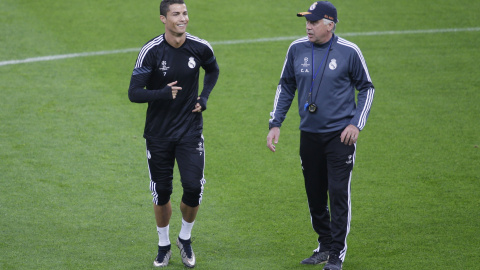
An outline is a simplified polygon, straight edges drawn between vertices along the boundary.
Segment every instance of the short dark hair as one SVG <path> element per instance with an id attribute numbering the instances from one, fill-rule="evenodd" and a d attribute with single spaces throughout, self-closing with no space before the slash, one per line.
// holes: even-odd
<path id="1" fill-rule="evenodd" d="M 162 15 L 166 17 L 169 10 L 170 5 L 175 4 L 185 4 L 184 0 L 162 0 L 160 4 L 160 15 Z"/>

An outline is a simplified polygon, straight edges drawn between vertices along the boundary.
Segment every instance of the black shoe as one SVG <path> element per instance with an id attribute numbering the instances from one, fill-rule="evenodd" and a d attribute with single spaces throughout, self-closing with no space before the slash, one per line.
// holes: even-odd
<path id="1" fill-rule="evenodd" d="M 181 255 L 183 264 L 187 267 L 189 268 L 193 268 L 194 267 L 196 262 L 195 255 L 191 246 L 191 239 L 185 240 L 178 238 L 176 243 L 178 247 L 180 250 Z"/>
<path id="2" fill-rule="evenodd" d="M 323 270 L 341 270 L 342 268 L 342 260 L 340 259 L 338 254 L 330 254 L 329 257 L 327 264 L 324 266 Z"/>
<path id="3" fill-rule="evenodd" d="M 301 261 L 301 264 L 309 264 L 313 265 L 318 264 L 322 264 L 327 262 L 329 255 L 329 251 L 319 252 L 318 251 L 314 251 L 313 255 L 310 257 Z"/>
<path id="4" fill-rule="evenodd" d="M 171 257 L 171 245 L 167 245 L 169 246 L 158 246 L 158 254 L 153 264 L 156 267 L 166 267 L 168 264 Z"/>

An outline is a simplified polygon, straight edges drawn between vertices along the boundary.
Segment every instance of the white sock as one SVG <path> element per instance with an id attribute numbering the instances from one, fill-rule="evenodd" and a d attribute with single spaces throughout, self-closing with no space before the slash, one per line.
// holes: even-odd
<path id="1" fill-rule="evenodd" d="M 166 246 L 170 245 L 169 234 L 169 225 L 165 226 L 167 227 L 158 227 L 157 225 L 157 230 L 159 238 L 159 242 L 158 245 L 161 246 Z"/>
<path id="2" fill-rule="evenodd" d="M 187 240 L 191 238 L 191 233 L 194 223 L 194 221 L 191 223 L 186 222 L 182 217 L 182 225 L 181 230 L 179 236 L 179 238 L 183 240 Z"/>

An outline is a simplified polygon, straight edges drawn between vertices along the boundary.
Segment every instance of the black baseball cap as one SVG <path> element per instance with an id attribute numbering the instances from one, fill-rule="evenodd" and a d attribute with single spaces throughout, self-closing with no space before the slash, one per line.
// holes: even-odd
<path id="1" fill-rule="evenodd" d="M 317 21 L 323 19 L 327 19 L 332 21 L 336 23 L 338 22 L 337 15 L 337 11 L 334 5 L 328 1 L 318 1 L 312 4 L 307 12 L 303 12 L 297 13 L 298 18 L 299 17 L 305 17 L 307 20 L 312 21 Z"/>

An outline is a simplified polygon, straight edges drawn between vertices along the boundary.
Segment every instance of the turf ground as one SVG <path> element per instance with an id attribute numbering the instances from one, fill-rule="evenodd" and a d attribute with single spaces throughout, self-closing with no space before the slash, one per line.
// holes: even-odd
<path id="1" fill-rule="evenodd" d="M 0 269 L 151 269 L 157 243 L 142 134 L 146 105 L 129 103 L 127 93 L 131 72 L 139 49 L 146 41 L 164 32 L 158 17 L 158 1 L 73 0 L 69 1 L 0 0 Z M 352 186 L 353 217 L 344 269 L 479 269 L 480 183 L 480 93 L 480 49 L 480 2 L 472 0 L 406 1 L 333 0 L 340 16 L 336 34 L 360 45 L 377 91 L 368 123 L 360 135 Z M 284 124 L 277 152 L 273 154 L 265 146 L 269 114 L 287 48 L 295 38 L 304 35 L 304 19 L 295 18 L 295 12 L 305 11 L 313 1 L 300 0 L 258 1 L 249 0 L 237 1 L 212 0 L 208 1 L 187 1 L 190 15 L 189 32 L 212 42 L 221 70 L 221 75 L 204 114 L 207 162 L 204 200 L 193 231 L 198 264 L 196 269 L 311 269 L 298 263 L 316 247 L 316 236 L 311 228 L 298 157 L 298 117 L 294 104 Z M 180 229 L 179 210 L 175 206 L 171 226 L 172 242 Z M 183 269 L 179 253 L 175 249 L 169 269 Z M 178 206 L 181 191 L 176 172 L 173 204 Z"/>

